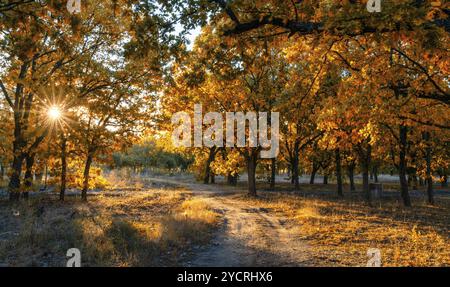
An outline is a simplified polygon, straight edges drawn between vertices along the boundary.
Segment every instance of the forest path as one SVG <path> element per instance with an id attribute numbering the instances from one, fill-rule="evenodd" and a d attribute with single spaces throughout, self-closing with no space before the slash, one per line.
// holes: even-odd
<path id="1" fill-rule="evenodd" d="M 223 215 L 223 225 L 217 232 L 209 245 L 196 250 L 190 260 L 182 265 L 190 267 L 237 267 L 308 266 L 311 258 L 307 243 L 299 237 L 299 226 L 294 226 L 285 218 L 268 209 L 256 208 L 249 203 L 238 199 L 236 195 L 243 192 L 225 186 L 215 185 L 207 185 L 183 181 L 178 181 L 162 179 L 150 179 L 153 180 L 182 186 L 192 192 L 194 197 L 200 197 L 212 208 Z"/>

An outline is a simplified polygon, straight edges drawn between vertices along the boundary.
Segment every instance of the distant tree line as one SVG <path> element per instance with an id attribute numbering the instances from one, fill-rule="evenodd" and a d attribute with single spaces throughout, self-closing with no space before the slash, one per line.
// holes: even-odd
<path id="1" fill-rule="evenodd" d="M 193 162 L 193 158 L 187 155 L 175 152 L 166 151 L 162 148 L 157 146 L 153 141 L 147 141 L 140 144 L 136 144 L 132 146 L 127 150 L 123 152 L 117 152 L 113 153 L 113 168 L 131 168 L 135 173 L 150 171 L 155 169 L 162 170 L 166 170 L 170 172 L 177 171 L 185 172 Z"/>

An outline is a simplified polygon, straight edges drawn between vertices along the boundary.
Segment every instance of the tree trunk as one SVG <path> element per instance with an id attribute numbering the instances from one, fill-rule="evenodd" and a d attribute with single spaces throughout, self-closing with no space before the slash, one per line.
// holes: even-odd
<path id="1" fill-rule="evenodd" d="M 363 180 L 363 193 L 365 194 L 367 201 L 369 204 L 370 206 L 372 203 L 372 197 L 369 188 L 369 181 L 370 183 L 369 176 L 369 172 L 365 170 L 364 166 L 363 168 L 363 174 L 362 172 Z"/>
<path id="2" fill-rule="evenodd" d="M 432 155 L 432 150 L 430 142 L 430 133 L 425 131 L 424 135 L 424 139 L 426 142 L 426 178 L 427 188 L 428 202 L 433 205 L 434 203 L 434 198 L 433 183 L 431 167 Z"/>
<path id="3" fill-rule="evenodd" d="M 401 196 L 403 200 L 403 202 L 406 207 L 410 207 L 411 203 L 408 188 L 408 181 L 406 176 L 407 170 L 407 161 L 406 157 L 407 147 L 407 127 L 401 124 L 400 129 L 400 137 L 399 170 L 399 174 L 401 189 Z"/>
<path id="4" fill-rule="evenodd" d="M 90 153 L 88 153 L 88 154 L 85 165 L 84 172 L 84 179 L 82 193 L 82 199 L 83 201 L 87 201 L 87 192 L 89 188 L 89 178 L 90 170 L 92 163 L 93 159 L 93 155 Z"/>
<path id="5" fill-rule="evenodd" d="M 209 153 L 207 161 L 205 167 L 204 184 L 208 184 L 210 181 L 211 178 L 211 184 L 212 182 L 213 181 L 211 173 L 211 163 L 214 161 L 216 153 L 216 149 L 215 147 L 211 147 L 209 150 Z"/>
<path id="6" fill-rule="evenodd" d="M 10 201 L 19 201 L 20 197 L 20 184 L 21 184 L 20 180 L 22 172 L 22 167 L 24 158 L 22 154 L 17 155 L 18 151 L 17 150 L 14 154 L 12 166 L 12 172 L 9 183 L 8 187 L 9 193 L 9 197 Z"/>
<path id="7" fill-rule="evenodd" d="M 29 115 L 29 109 L 25 109 L 29 106 L 27 104 L 25 108 L 23 104 L 25 99 L 23 98 L 24 84 L 22 81 L 26 78 L 29 66 L 28 60 L 27 63 L 22 63 L 18 80 L 16 87 L 14 109 L 14 137 L 12 155 L 13 153 L 12 172 L 8 187 L 10 201 L 19 201 L 20 197 L 21 179 L 23 162 L 25 158 L 23 148 L 27 145 L 23 137 L 23 132 L 24 124 L 26 127 L 27 121 L 22 117 L 25 115 Z"/>
<path id="8" fill-rule="evenodd" d="M 292 173 L 293 179 L 294 187 L 297 192 L 300 189 L 299 182 L 299 142 L 296 142 L 294 146 L 293 168 L 293 175 Z"/>
<path id="9" fill-rule="evenodd" d="M 413 186 L 413 190 L 418 190 L 418 179 L 416 174 L 415 173 L 412 177 Z"/>
<path id="10" fill-rule="evenodd" d="M 328 174 L 325 174 L 323 178 L 323 183 L 324 185 L 328 185 Z"/>
<path id="11" fill-rule="evenodd" d="M 373 178 L 376 184 L 377 183 L 379 182 L 378 175 L 378 166 L 376 163 L 373 167 L 372 171 L 373 173 Z"/>
<path id="12" fill-rule="evenodd" d="M 5 169 L 3 164 L 0 164 L 0 180 L 4 180 L 5 174 Z"/>
<path id="13" fill-rule="evenodd" d="M 275 185 L 276 171 L 276 158 L 272 158 L 271 161 L 271 170 L 270 185 L 270 189 L 273 190 L 275 189 Z"/>
<path id="14" fill-rule="evenodd" d="M 256 190 L 256 176 L 257 156 L 257 151 L 250 151 L 248 156 L 247 158 L 247 162 L 248 182 L 248 191 L 250 196 L 255 196 L 257 195 Z"/>
<path id="15" fill-rule="evenodd" d="M 371 156 L 372 148 L 370 144 L 368 144 L 366 152 L 362 151 L 361 158 L 361 162 L 363 181 L 363 192 L 370 207 L 372 204 L 372 196 L 370 191 L 369 184 L 370 182 L 369 177 L 371 162 Z"/>
<path id="16" fill-rule="evenodd" d="M 236 186 L 237 184 L 237 178 L 238 178 L 237 174 L 233 175 L 230 172 L 227 176 L 227 182 L 229 185 Z"/>
<path id="17" fill-rule="evenodd" d="M 61 147 L 61 177 L 60 196 L 60 201 L 64 201 L 65 197 L 67 173 L 67 155 L 66 157 L 67 151 L 67 141 L 66 137 L 62 136 Z"/>
<path id="18" fill-rule="evenodd" d="M 47 189 L 48 177 L 48 158 L 45 164 L 44 179 L 44 187 L 45 191 Z"/>
<path id="19" fill-rule="evenodd" d="M 35 154 L 27 154 L 25 157 L 26 166 L 26 170 L 24 178 L 24 183 L 25 189 L 23 193 L 23 198 L 27 200 L 28 200 L 29 196 L 29 190 L 31 189 L 33 182 L 33 175 L 32 171 L 35 160 Z"/>
<path id="20" fill-rule="evenodd" d="M 354 177 L 355 164 L 354 163 L 350 163 L 347 168 L 350 184 L 350 191 L 354 191 L 356 190 L 355 186 Z"/>
<path id="21" fill-rule="evenodd" d="M 419 177 L 419 186 L 422 187 L 425 185 L 424 179 L 421 177 Z"/>
<path id="22" fill-rule="evenodd" d="M 313 161 L 313 165 L 310 179 L 310 183 L 311 185 L 315 183 L 315 177 L 317 172 L 319 168 L 317 164 L 315 164 L 317 163 Z"/>
<path id="23" fill-rule="evenodd" d="M 338 196 L 343 197 L 343 188 L 342 177 L 341 158 L 340 151 L 341 150 L 337 149 L 335 151 L 336 170 L 337 184 L 337 188 Z"/>

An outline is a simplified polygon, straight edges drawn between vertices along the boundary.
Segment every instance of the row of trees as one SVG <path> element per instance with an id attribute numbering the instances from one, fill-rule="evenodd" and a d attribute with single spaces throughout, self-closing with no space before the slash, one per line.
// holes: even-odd
<path id="1" fill-rule="evenodd" d="M 428 201 L 433 204 L 433 180 L 446 181 L 449 161 L 449 117 L 448 38 L 447 7 L 440 3 L 425 1 L 400 1 L 384 5 L 382 14 L 369 16 L 357 1 L 339 1 L 335 5 L 325 1 L 301 1 L 290 5 L 276 1 L 238 2 L 228 5 L 223 1 L 214 1 L 222 5 L 226 11 L 204 28 L 192 51 L 174 65 L 171 85 L 164 97 L 164 109 L 168 116 L 181 110 L 192 110 L 195 104 L 202 104 L 204 112 L 257 111 L 273 111 L 281 114 L 281 152 L 278 158 L 271 161 L 271 183 L 274 184 L 277 163 L 288 164 L 295 188 L 299 189 L 299 168 L 302 164 L 313 176 L 321 169 L 325 175 L 336 175 L 339 196 L 343 196 L 343 169 L 348 170 L 352 189 L 354 189 L 354 173 L 361 172 L 363 176 L 363 190 L 370 204 L 369 175 L 382 170 L 396 170 L 400 180 L 401 196 L 406 207 L 411 205 L 407 179 L 424 179 L 428 184 Z M 210 182 L 214 174 L 226 175 L 233 183 L 233 177 L 245 167 L 248 175 L 248 187 L 250 195 L 256 195 L 256 165 L 262 162 L 258 155 L 261 147 L 231 148 L 212 147 L 200 150 L 197 160 L 205 182 Z M 223 37 L 224 33 L 233 37 Z"/>
<path id="2" fill-rule="evenodd" d="M 153 169 L 173 172 L 171 171 L 187 172 L 189 167 L 192 163 L 193 159 L 191 155 L 178 152 L 173 148 L 169 148 L 171 143 L 162 137 L 156 139 L 149 139 L 145 140 L 141 143 L 137 143 L 135 144 L 125 151 L 113 153 L 113 168 L 131 168 L 136 173 L 144 173 L 152 171 Z"/>
<path id="3" fill-rule="evenodd" d="M 93 161 L 111 159 L 111 154 L 128 146 L 150 125 L 169 130 L 170 115 L 202 103 L 204 112 L 251 111 L 280 111 L 281 148 L 279 157 L 270 161 L 273 185 L 276 166 L 289 165 L 295 188 L 299 188 L 300 165 L 313 174 L 319 171 L 338 178 L 338 193 L 342 195 L 342 171 L 362 172 L 364 180 L 363 188 L 368 196 L 369 174 L 372 170 L 395 169 L 399 175 L 404 204 L 410 206 L 407 176 L 427 179 L 429 199 L 433 203 L 432 177 L 445 179 L 449 161 L 448 144 L 449 119 L 448 38 L 450 27 L 448 4 L 437 1 L 403 0 L 383 4 L 382 13 L 368 13 L 364 1 L 295 1 L 273 0 L 243 1 L 208 0 L 169 1 L 165 0 L 137 0 L 82 1 L 81 13 L 73 15 L 67 11 L 65 1 L 8 1 L 0 4 L 0 107 L 1 167 L 9 166 L 9 198 L 15 201 L 30 188 L 35 171 L 45 161 L 58 160 L 61 164 L 61 199 L 63 199 L 68 161 L 83 159 L 83 198 L 86 199 Z M 256 172 L 261 148 L 214 148 L 195 150 L 195 166 L 202 166 L 204 182 L 212 182 L 215 174 L 225 174 L 232 184 L 245 166 L 249 177 L 249 193 L 256 194 Z M 192 51 L 188 52 L 183 44 L 185 32 L 197 25 L 203 26 L 203 31 Z M 178 22 L 184 27 L 181 33 L 175 32 Z"/>
<path id="4" fill-rule="evenodd" d="M 185 10 L 184 5 L 163 1 L 119 1 L 82 1 L 81 14 L 72 14 L 67 10 L 65 1 L 4 1 L 0 4 L 0 96 L 1 121 L 0 126 L 2 172 L 7 165 L 10 173 L 8 189 L 11 201 L 16 201 L 32 187 L 33 174 L 42 172 L 42 163 L 57 160 L 61 163 L 61 198 L 63 201 L 66 182 L 67 165 L 72 160 L 83 166 L 82 196 L 86 201 L 91 168 L 95 159 L 102 160 L 113 151 L 126 147 L 148 126 L 154 109 L 157 93 L 165 66 L 182 46 L 184 37 L 174 33 L 174 24 L 171 19 Z M 198 16 L 190 22 L 201 21 Z"/>

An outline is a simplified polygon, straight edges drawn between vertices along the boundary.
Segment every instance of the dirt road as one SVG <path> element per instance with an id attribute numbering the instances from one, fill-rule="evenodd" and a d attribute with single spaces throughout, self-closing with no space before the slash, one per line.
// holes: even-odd
<path id="1" fill-rule="evenodd" d="M 190 260 L 182 265 L 192 267 L 227 267 L 286 266 L 307 266 L 310 259 L 308 245 L 299 238 L 298 226 L 293 226 L 284 218 L 270 210 L 257 208 L 236 198 L 236 191 L 216 185 L 206 185 L 187 182 L 172 181 L 168 183 L 182 185 L 192 192 L 195 197 L 200 197 L 207 202 L 210 206 L 223 215 L 223 226 L 216 234 L 211 244 L 195 251 Z M 161 179 L 154 179 L 161 182 Z"/>

